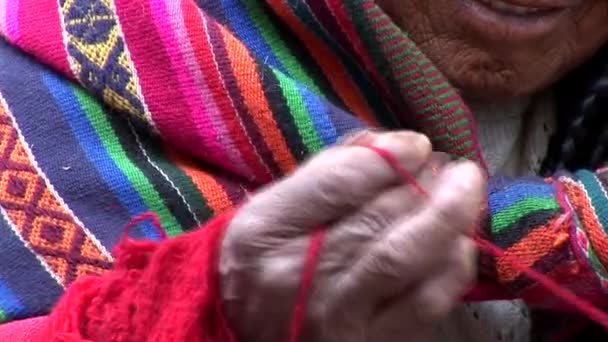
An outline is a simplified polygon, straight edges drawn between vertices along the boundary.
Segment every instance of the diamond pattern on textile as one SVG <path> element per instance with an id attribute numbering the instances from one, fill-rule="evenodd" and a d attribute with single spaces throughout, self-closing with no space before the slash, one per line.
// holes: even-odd
<path id="1" fill-rule="evenodd" d="M 110 268 L 111 260 L 93 242 L 69 211 L 54 194 L 31 160 L 10 117 L 3 106 L 0 106 L 0 205 L 15 230 L 34 252 L 40 256 L 62 285 L 66 286 L 79 276 L 86 274 L 98 274 Z"/>

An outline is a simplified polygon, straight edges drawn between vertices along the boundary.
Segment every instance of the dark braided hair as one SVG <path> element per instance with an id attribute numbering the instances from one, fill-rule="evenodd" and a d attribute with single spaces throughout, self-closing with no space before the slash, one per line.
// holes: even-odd
<path id="1" fill-rule="evenodd" d="M 546 156 L 541 167 L 541 173 L 545 176 L 550 175 L 558 169 L 566 169 L 572 171 L 583 168 L 588 169 L 594 169 L 603 166 L 608 163 L 608 45 L 602 48 L 595 56 L 584 65 L 565 77 L 556 85 L 555 92 L 557 111 L 557 130 L 550 140 Z M 546 331 L 562 318 L 554 313 L 542 311 L 533 312 L 533 329 L 539 336 L 533 335 L 533 341 L 546 341 Z M 608 334 L 604 329 L 594 323 L 590 324 L 570 339 L 593 341 L 608 340 Z M 542 324 L 548 317 L 552 324 L 548 326 Z"/>
<path id="2" fill-rule="evenodd" d="M 543 175 L 549 175 L 557 169 L 577 170 L 582 168 L 593 169 L 602 166 L 608 162 L 608 45 L 602 48 L 595 56 L 584 65 L 562 79 L 555 88 L 557 111 L 557 130 L 550 141 L 545 159 L 540 170 Z"/>

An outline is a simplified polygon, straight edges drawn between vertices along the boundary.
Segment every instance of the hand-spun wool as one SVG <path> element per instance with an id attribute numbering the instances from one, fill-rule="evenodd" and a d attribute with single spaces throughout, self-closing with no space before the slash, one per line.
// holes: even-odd
<path id="1" fill-rule="evenodd" d="M 48 326 L 40 342 L 78 342 L 101 341 L 113 342 L 144 341 L 235 342 L 234 337 L 223 315 L 217 266 L 221 239 L 232 214 L 229 212 L 219 216 L 200 229 L 161 242 L 141 241 L 125 238 L 116 248 L 114 252 L 116 259 L 115 268 L 104 275 L 84 277 L 73 283 L 48 318 Z"/>

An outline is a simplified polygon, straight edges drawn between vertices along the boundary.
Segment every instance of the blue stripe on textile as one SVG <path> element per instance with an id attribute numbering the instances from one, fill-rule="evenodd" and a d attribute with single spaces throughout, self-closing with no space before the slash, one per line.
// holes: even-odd
<path id="1" fill-rule="evenodd" d="M 103 179 L 117 197 L 123 207 L 128 208 L 130 215 L 134 216 L 150 210 L 124 173 L 115 163 L 106 150 L 104 145 L 89 121 L 87 115 L 81 107 L 72 87 L 69 83 L 57 77 L 57 75 L 46 71 L 43 75 L 43 80 L 64 116 L 80 146 Z M 153 239 L 160 239 L 159 231 L 149 222 L 143 222 L 139 226 L 146 237 Z"/>
<path id="2" fill-rule="evenodd" d="M 331 145 L 335 143 L 337 139 L 337 132 L 328 114 L 328 109 L 326 104 L 315 94 L 310 91 L 305 87 L 298 83 L 296 85 L 302 98 L 306 108 L 311 118 L 317 134 L 325 146 Z"/>
<path id="3" fill-rule="evenodd" d="M 4 282 L 0 276 L 0 308 L 6 321 L 12 320 L 16 317 L 25 313 L 25 308 L 16 295 Z"/>
<path id="4" fill-rule="evenodd" d="M 223 8 L 224 13 L 227 13 L 226 17 L 229 22 L 230 27 L 237 36 L 243 42 L 256 58 L 271 66 L 285 74 L 288 74 L 288 72 L 276 55 L 272 49 L 266 42 L 255 24 L 252 20 L 242 0 L 221 0 L 221 4 Z"/>
<path id="5" fill-rule="evenodd" d="M 555 197 L 555 189 L 552 184 L 546 183 L 541 180 L 537 183 L 527 182 L 518 182 L 491 195 L 489 205 L 492 213 L 496 213 L 518 202 L 523 199 L 531 197 Z"/>
<path id="6" fill-rule="evenodd" d="M 47 314 L 56 302 L 63 292 L 62 288 L 34 255 L 15 234 L 5 219 L 1 216 L 0 221 L 0 308 L 5 315 L 4 319 L 8 321 L 27 318 Z"/>
<path id="7" fill-rule="evenodd" d="M 117 243 L 122 232 L 122 227 L 134 217 L 121 203 L 103 178 L 99 174 L 95 165 L 91 163 L 75 138 L 60 109 L 42 81 L 43 66 L 7 44 L 0 41 L 0 91 L 4 96 L 18 125 L 36 160 L 37 164 L 66 204 L 103 245 L 109 249 Z M 146 236 L 136 228 L 132 232 L 134 237 Z"/>

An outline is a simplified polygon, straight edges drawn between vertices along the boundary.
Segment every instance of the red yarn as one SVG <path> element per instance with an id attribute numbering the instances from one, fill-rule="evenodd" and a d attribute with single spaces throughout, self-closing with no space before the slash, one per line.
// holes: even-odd
<path id="1" fill-rule="evenodd" d="M 41 342 L 72 342 L 105 341 L 111 342 L 142 341 L 235 342 L 234 337 L 223 315 L 217 268 L 220 242 L 225 228 L 233 213 L 227 213 L 217 217 L 203 227 L 177 237 L 160 242 L 138 241 L 126 238 L 115 248 L 116 261 L 115 268 L 102 276 L 92 276 L 82 277 L 72 284 L 49 317 L 49 323 Z"/>
<path id="2" fill-rule="evenodd" d="M 302 279 L 294 308 L 290 329 L 290 342 L 297 342 L 305 316 L 307 303 L 309 298 L 317 262 L 325 235 L 326 229 L 322 226 L 316 229 L 312 234 L 308 250 L 306 256 Z"/>
<path id="3" fill-rule="evenodd" d="M 520 263 L 518 259 L 505 255 L 504 251 L 490 242 L 475 236 L 475 241 L 480 249 L 496 257 L 503 257 L 515 268 L 524 273 L 531 279 L 539 283 L 552 293 L 556 297 L 560 298 L 564 302 L 577 309 L 584 314 L 590 319 L 608 329 L 608 314 L 595 307 L 593 304 L 583 298 L 578 296 L 567 288 L 562 286 L 551 278 L 535 270 Z"/>
<path id="4" fill-rule="evenodd" d="M 141 214 L 134 217 L 130 222 L 125 225 L 123 232 L 123 239 L 127 238 L 131 229 L 137 224 L 147 219 L 151 219 L 154 226 L 163 240 L 168 237 L 166 232 L 162 225 L 159 217 L 153 212 L 146 212 Z"/>
<path id="5" fill-rule="evenodd" d="M 506 260 L 515 268 L 524 273 L 530 278 L 543 286 L 556 297 L 561 299 L 564 303 L 568 304 L 608 330 L 608 315 L 583 298 L 578 296 L 573 292 L 567 288 L 563 287 L 548 276 L 538 272 L 531 268 L 523 265 L 517 258 L 506 256 L 503 250 L 489 241 L 485 240 L 478 236 L 474 236 L 474 240 L 480 249 L 495 257 L 506 257 Z M 403 168 L 393 154 L 386 150 L 375 146 L 369 145 L 365 147 L 377 153 L 402 179 L 406 183 L 410 184 L 422 197 L 429 197 L 428 193 L 405 168 Z M 314 264 L 318 260 L 319 246 L 322 242 L 317 237 L 311 240 L 310 245 L 305 263 L 301 292 L 309 292 L 312 285 L 312 280 L 315 269 Z M 472 294 L 466 298 L 488 299 L 497 299 L 490 296 L 498 294 L 502 297 L 502 293 L 494 287 L 486 287 L 473 289 Z M 305 316 L 303 313 L 298 312 L 298 314 L 293 316 L 292 327 L 290 338 L 290 342 L 296 342 L 298 337 L 299 330 L 293 330 L 294 326 L 300 327 Z M 295 307 L 305 307 L 306 303 L 302 301 L 307 299 L 299 297 Z"/>
<path id="6" fill-rule="evenodd" d="M 235 338 L 223 314 L 217 267 L 221 240 L 224 231 L 233 214 L 229 212 L 215 218 L 203 227 L 177 237 L 160 242 L 138 241 L 125 237 L 114 251 L 116 256 L 115 268 L 102 276 L 92 276 L 82 277 L 72 284 L 49 317 L 48 326 L 41 341 L 48 342 L 79 342 L 106 341 L 110 342 L 151 341 L 235 342 Z M 306 313 L 306 309 L 313 282 L 315 270 L 326 230 L 321 227 L 312 234 L 304 265 L 301 283 L 294 308 L 290 329 L 290 342 L 297 342 Z M 608 329 L 608 315 L 597 308 L 593 304 L 560 285 L 552 279 L 528 267 L 523 266 L 516 258 L 508 257 L 507 261 L 561 299 L 604 327 Z M 408 183 L 424 196 L 429 195 L 402 166 L 391 153 L 378 147 L 369 146 L 381 157 Z M 501 249 L 490 242 L 476 236 L 475 240 L 480 249 L 496 257 L 506 257 Z M 135 218 L 125 229 L 125 236 L 136 222 L 143 219 L 151 219 L 164 238 L 164 232 L 155 214 L 145 214 Z"/>

